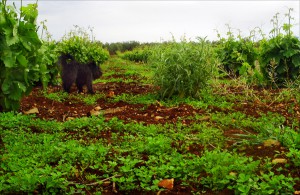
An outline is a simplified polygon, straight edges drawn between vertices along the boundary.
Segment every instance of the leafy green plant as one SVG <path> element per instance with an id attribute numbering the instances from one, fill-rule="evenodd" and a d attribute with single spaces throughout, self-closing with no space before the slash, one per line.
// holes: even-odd
<path id="1" fill-rule="evenodd" d="M 300 41 L 297 37 L 293 36 L 291 29 L 292 27 L 291 21 L 292 19 L 291 14 L 292 8 L 290 8 L 288 14 L 286 14 L 288 18 L 288 23 L 285 23 L 281 28 L 279 25 L 279 19 L 278 14 L 275 15 L 271 21 L 272 21 L 274 28 L 271 32 L 272 37 L 269 39 L 264 38 L 260 43 L 260 64 L 261 70 L 264 76 L 268 80 L 268 84 L 270 85 L 282 87 L 290 83 L 295 81 L 299 78 L 300 68 Z M 285 30 L 285 34 L 281 33 L 281 29 Z"/>
<path id="2" fill-rule="evenodd" d="M 289 157 L 296 167 L 300 167 L 300 151 L 299 149 L 291 148 L 290 148 L 288 153 L 286 154 L 288 158 Z"/>
<path id="3" fill-rule="evenodd" d="M 60 92 L 52 93 L 46 93 L 45 91 L 44 95 L 46 98 L 56 101 L 61 102 L 65 101 L 69 96 L 69 94 L 65 92 L 61 91 Z"/>
<path id="4" fill-rule="evenodd" d="M 234 189 L 236 194 L 240 194 L 244 195 L 249 194 L 260 194 L 264 195 L 273 194 L 292 194 L 294 191 L 293 187 L 295 183 L 293 178 L 284 176 L 285 175 L 276 175 L 272 172 L 267 173 L 269 174 L 264 174 L 264 173 L 258 176 L 254 175 L 247 175 L 243 173 L 239 174 L 236 179 L 237 183 L 233 186 L 228 187 L 231 189 Z"/>
<path id="5" fill-rule="evenodd" d="M 56 44 L 54 41 L 43 41 L 43 43 L 41 47 L 38 51 L 39 55 L 39 58 L 38 63 L 41 68 L 40 75 L 41 73 L 40 79 L 44 89 L 48 86 L 49 83 L 53 85 L 57 85 L 58 83 L 58 78 L 57 78 L 59 71 L 59 66 L 57 65 L 58 57 L 59 55 L 57 51 Z"/>
<path id="6" fill-rule="evenodd" d="M 35 82 L 38 82 L 40 78 L 41 68 L 38 64 L 38 59 L 39 49 L 41 46 L 41 42 L 37 34 L 37 30 L 36 19 L 38 15 L 37 4 L 28 4 L 26 7 L 22 6 L 19 15 L 17 12 L 15 7 L 6 4 L 7 0 L 3 0 L 0 4 L 0 64 L 0 110 L 17 110 L 19 107 L 19 102 L 22 96 L 29 94 Z"/>
<path id="7" fill-rule="evenodd" d="M 234 76 L 238 76 L 243 75 L 250 69 L 255 69 L 255 62 L 258 57 L 258 50 L 255 43 L 252 40 L 253 34 L 248 37 L 243 38 L 240 34 L 236 39 L 233 33 L 231 28 L 228 26 L 227 38 L 222 38 L 220 34 L 217 35 L 220 39 L 217 44 L 217 53 L 221 63 L 225 71 L 230 74 Z"/>
<path id="8" fill-rule="evenodd" d="M 148 58 L 150 54 L 151 49 L 147 48 L 149 47 L 145 47 L 143 48 L 137 48 L 131 51 L 126 51 L 123 53 L 118 55 L 122 56 L 121 57 L 121 58 L 132 61 L 137 62 L 141 62 L 146 63 L 148 60 Z"/>
<path id="9" fill-rule="evenodd" d="M 211 152 L 205 152 L 202 159 L 204 166 L 204 170 L 208 176 L 200 181 L 203 185 L 211 189 L 220 190 L 226 188 L 232 181 L 237 173 L 243 173 L 249 175 L 253 174 L 258 168 L 260 161 L 253 161 L 253 159 L 226 152 L 220 152 L 216 150 Z"/>
<path id="10" fill-rule="evenodd" d="M 69 54 L 70 54 L 75 57 L 76 60 L 82 63 L 86 63 L 92 61 L 96 62 L 97 64 L 101 64 L 103 63 L 108 59 L 109 55 L 108 51 L 102 48 L 102 44 L 93 40 L 93 36 L 91 37 L 84 29 L 77 26 L 75 26 L 75 29 L 70 31 L 68 34 L 66 34 L 58 45 L 58 51 L 62 53 Z"/>
<path id="11" fill-rule="evenodd" d="M 152 66 L 156 67 L 154 78 L 154 84 L 160 87 L 159 94 L 161 98 L 169 98 L 174 95 L 181 97 L 199 97 L 201 90 L 207 86 L 209 80 L 213 77 L 216 68 L 217 62 L 213 54 L 213 50 L 210 44 L 205 41 L 205 39 L 199 38 L 197 42 L 190 42 L 183 38 L 179 43 L 174 40 L 168 43 L 159 45 L 153 48 L 152 54 L 149 61 Z"/>

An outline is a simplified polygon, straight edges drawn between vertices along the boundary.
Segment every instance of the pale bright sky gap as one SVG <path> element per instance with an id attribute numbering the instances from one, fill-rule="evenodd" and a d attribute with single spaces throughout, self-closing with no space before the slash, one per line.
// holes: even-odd
<path id="1" fill-rule="evenodd" d="M 86 28 L 93 27 L 96 39 L 104 43 L 109 42 L 121 42 L 134 40 L 141 42 L 158 42 L 170 40 L 173 34 L 178 41 L 182 36 L 193 39 L 196 37 L 206 37 L 210 40 L 217 40 L 217 35 L 216 28 L 224 38 L 226 34 L 227 30 L 226 24 L 229 24 L 236 34 L 240 29 L 242 36 L 248 36 L 255 27 L 260 27 L 267 34 L 271 31 L 272 25 L 270 21 L 277 12 L 280 12 L 279 19 L 280 24 L 287 22 L 285 15 L 288 11 L 288 8 L 293 8 L 292 16 L 294 17 L 293 25 L 295 24 L 293 31 L 295 35 L 299 37 L 299 20 L 300 16 L 299 11 L 300 4 L 299 1 L 221 1 L 125 1 L 62 1 L 40 0 L 38 3 L 39 16 L 38 21 L 48 20 L 46 24 L 50 33 L 55 40 L 59 40 L 76 25 Z M 23 5 L 31 2 L 29 1 L 23 1 Z M 14 1 L 18 5 L 19 1 Z"/>

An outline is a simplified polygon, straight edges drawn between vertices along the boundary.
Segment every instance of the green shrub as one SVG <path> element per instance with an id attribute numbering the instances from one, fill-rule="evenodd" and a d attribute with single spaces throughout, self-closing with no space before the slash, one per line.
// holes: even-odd
<path id="1" fill-rule="evenodd" d="M 57 78 L 59 72 L 59 68 L 58 67 L 57 62 L 59 55 L 59 54 L 56 48 L 56 43 L 53 41 L 43 41 L 43 43 L 41 47 L 38 51 L 39 55 L 39 59 L 38 61 L 39 65 L 41 68 L 41 73 L 40 71 L 41 77 L 41 82 L 43 86 L 43 88 L 46 88 L 49 83 L 54 85 L 58 83 Z"/>
<path id="2" fill-rule="evenodd" d="M 92 61 L 96 62 L 97 64 L 101 64 L 103 63 L 108 59 L 109 55 L 108 51 L 102 48 L 102 44 L 99 42 L 95 42 L 84 29 L 80 28 L 77 26 L 75 26 L 75 29 L 70 31 L 67 35 L 65 35 L 60 43 L 59 43 L 58 47 L 58 51 L 62 53 L 69 54 L 70 54 L 75 57 L 76 60 L 82 63 L 86 63 Z"/>
<path id="3" fill-rule="evenodd" d="M 159 94 L 161 98 L 169 98 L 174 95 L 177 95 L 181 97 L 199 97 L 200 90 L 206 87 L 210 79 L 211 79 L 216 68 L 216 61 L 213 50 L 210 44 L 203 39 L 199 38 L 197 42 L 189 42 L 184 39 L 179 42 L 174 41 L 164 44 L 157 45 L 153 50 L 150 59 L 150 64 L 156 67 L 154 78 L 155 84 L 160 87 Z"/>
<path id="4" fill-rule="evenodd" d="M 220 39 L 218 43 L 217 49 L 217 53 L 223 68 L 226 72 L 235 76 L 239 76 L 243 74 L 245 69 L 252 68 L 252 70 L 255 66 L 255 61 L 257 60 L 258 56 L 258 52 L 256 47 L 256 43 L 255 43 L 251 40 L 252 36 L 251 36 L 244 38 L 239 35 L 236 39 L 231 31 L 231 30 L 228 26 L 229 30 L 227 33 L 228 37 L 226 38 L 221 38 L 220 34 L 218 34 L 218 35 Z"/>
<path id="5" fill-rule="evenodd" d="M 120 54 L 121 58 L 132 61 L 136 62 L 140 62 L 147 63 L 149 55 L 150 55 L 150 51 L 149 48 L 145 47 L 147 48 L 138 48 L 131 51 L 127 51 L 122 54 Z"/>
<path id="6" fill-rule="evenodd" d="M 38 51 L 41 46 L 41 42 L 37 34 L 37 30 L 36 19 L 38 15 L 37 4 L 29 4 L 25 7 L 22 7 L 19 15 L 14 6 L 6 5 L 6 0 L 2 0 L 0 3 L 0 73 L 0 110 L 18 110 L 20 103 L 20 99 L 25 95 L 30 93 L 33 85 L 40 80 L 41 67 L 37 64 L 38 58 Z"/>
<path id="7" fill-rule="evenodd" d="M 287 35 L 283 36 L 284 35 L 280 35 L 268 40 L 261 40 L 261 53 L 260 62 L 261 70 L 264 76 L 268 80 L 268 84 L 275 84 L 281 87 L 288 83 L 285 82 L 293 82 L 299 78 L 300 68 L 300 40 L 296 37 Z"/>
<path id="8" fill-rule="evenodd" d="M 287 15 L 289 19 L 288 23 L 285 23 L 281 28 L 279 25 L 278 19 L 278 14 L 275 15 L 272 20 L 274 28 L 271 32 L 273 36 L 269 39 L 263 39 L 260 44 L 260 62 L 261 70 L 263 74 L 269 85 L 276 85 L 280 87 L 295 81 L 299 78 L 300 68 L 300 40 L 292 34 L 291 29 L 292 25 L 290 24 L 292 19 L 291 14 L 292 9 L 289 9 L 289 13 L 285 15 Z M 285 32 L 285 34 L 279 32 L 282 28 Z"/>

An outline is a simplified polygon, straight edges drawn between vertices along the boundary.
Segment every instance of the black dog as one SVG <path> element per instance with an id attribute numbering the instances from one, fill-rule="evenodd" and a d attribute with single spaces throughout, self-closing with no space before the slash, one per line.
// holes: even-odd
<path id="1" fill-rule="evenodd" d="M 92 86 L 92 81 L 102 76 L 102 74 L 101 70 L 99 66 L 97 66 L 95 62 L 92 62 L 85 64 L 77 62 L 73 56 L 69 54 L 62 54 L 60 58 L 60 61 L 62 65 L 62 77 L 63 87 L 64 91 L 70 93 L 70 89 L 73 83 L 75 82 L 79 93 L 83 92 L 83 86 L 86 85 L 88 90 L 88 93 L 93 94 L 94 94 L 94 92 Z"/>

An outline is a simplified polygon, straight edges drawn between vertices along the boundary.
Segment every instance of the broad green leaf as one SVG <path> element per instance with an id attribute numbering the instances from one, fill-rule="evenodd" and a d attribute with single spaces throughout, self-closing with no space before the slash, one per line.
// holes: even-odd
<path id="1" fill-rule="evenodd" d="M 297 50 L 290 48 L 291 49 L 282 51 L 284 57 L 289 58 L 298 53 L 299 55 L 299 50 Z"/>
<path id="2" fill-rule="evenodd" d="M 5 78 L 2 84 L 1 88 L 3 93 L 5 94 L 9 94 L 11 91 L 10 90 L 12 83 L 10 79 L 6 78 Z"/>
<path id="3" fill-rule="evenodd" d="M 292 62 L 295 67 L 300 67 L 300 54 L 296 55 L 295 54 L 292 58 Z"/>
<path id="4" fill-rule="evenodd" d="M 33 4 L 27 4 L 27 6 L 25 6 L 21 7 L 22 13 L 22 17 L 25 17 L 23 18 L 31 23 L 35 23 L 35 21 L 38 15 L 37 4 L 35 3 Z"/>
<path id="5" fill-rule="evenodd" d="M 27 67 L 28 61 L 25 57 L 24 55 L 20 54 L 17 56 L 17 59 L 21 66 L 22 65 L 23 67 Z"/>
<path id="6" fill-rule="evenodd" d="M 14 67 L 16 62 L 16 58 L 10 50 L 7 50 L 3 52 L 4 56 L 3 54 L 2 59 L 5 65 L 5 67 L 10 68 Z"/>

